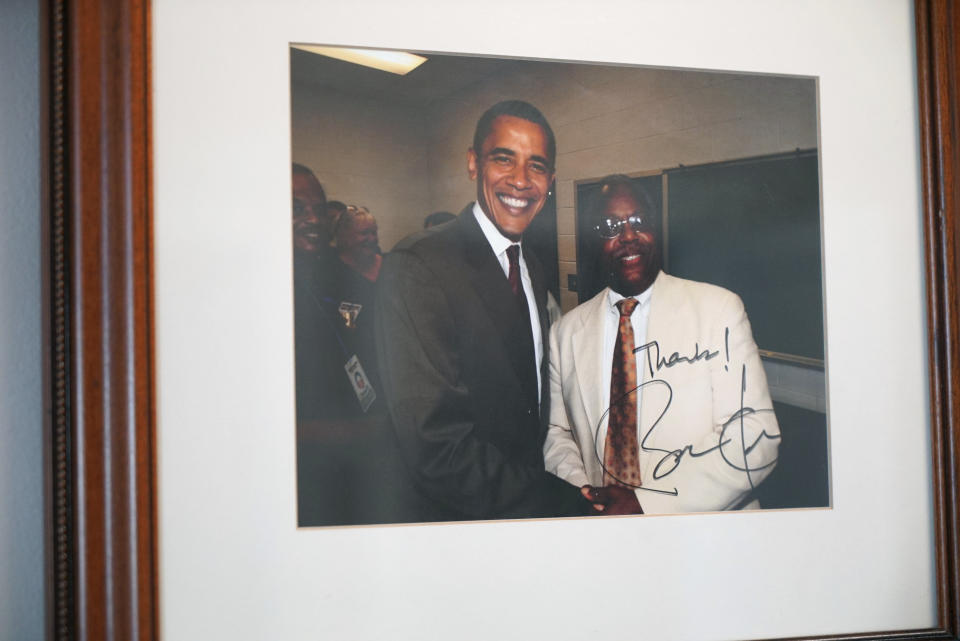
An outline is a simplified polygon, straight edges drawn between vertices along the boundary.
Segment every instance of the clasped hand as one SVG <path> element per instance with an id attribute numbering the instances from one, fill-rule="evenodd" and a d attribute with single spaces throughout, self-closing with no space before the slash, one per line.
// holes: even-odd
<path id="1" fill-rule="evenodd" d="M 613 485 L 602 487 L 597 487 L 586 485 L 581 487 L 581 494 L 593 505 L 593 514 L 600 515 L 613 515 L 644 514 L 642 509 L 633 490 L 619 485 Z"/>

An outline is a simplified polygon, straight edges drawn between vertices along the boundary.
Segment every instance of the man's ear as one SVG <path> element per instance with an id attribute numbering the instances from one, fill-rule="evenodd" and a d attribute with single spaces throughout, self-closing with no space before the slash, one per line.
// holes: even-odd
<path id="1" fill-rule="evenodd" d="M 472 146 L 467 151 L 467 162 L 468 174 L 471 180 L 476 180 L 478 173 L 478 162 L 477 155 Z"/>

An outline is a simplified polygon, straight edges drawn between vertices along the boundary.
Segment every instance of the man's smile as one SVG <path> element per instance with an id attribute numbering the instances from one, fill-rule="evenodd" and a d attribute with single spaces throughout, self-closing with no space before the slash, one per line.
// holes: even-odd
<path id="1" fill-rule="evenodd" d="M 512 209 L 526 209 L 531 203 L 533 199 L 511 196 L 506 194 L 498 193 L 497 196 L 501 203 Z"/>
<path id="2" fill-rule="evenodd" d="M 633 246 L 624 247 L 612 256 L 613 261 L 624 266 L 632 266 L 647 260 L 650 252 L 649 248 L 631 243 Z"/>
<path id="3" fill-rule="evenodd" d="M 299 236 L 312 239 L 318 239 L 320 235 L 320 230 L 318 226 L 314 224 L 305 224 L 296 227 L 296 232 Z"/>

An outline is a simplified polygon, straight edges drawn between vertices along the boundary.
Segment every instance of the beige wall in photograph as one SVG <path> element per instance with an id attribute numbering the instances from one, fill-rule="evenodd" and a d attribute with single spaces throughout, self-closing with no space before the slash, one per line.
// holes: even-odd
<path id="1" fill-rule="evenodd" d="M 292 93 L 292 159 L 313 168 L 330 198 L 367 206 L 379 220 L 381 246 L 386 251 L 407 234 L 420 229 L 427 213 L 443 209 L 456 213 L 475 197 L 475 187 L 466 174 L 466 156 L 476 122 L 484 110 L 499 100 L 518 98 L 532 102 L 542 110 L 555 130 L 558 147 L 557 170 L 558 236 L 562 306 L 565 312 L 576 305 L 576 294 L 565 289 L 567 275 L 576 271 L 574 184 L 577 180 L 598 178 L 610 173 L 636 173 L 817 147 L 816 86 L 811 79 L 626 67 L 517 61 L 484 80 L 423 107 L 333 93 L 309 84 L 295 84 Z"/>
<path id="2" fill-rule="evenodd" d="M 460 211 L 476 194 L 475 184 L 467 177 L 466 156 L 478 117 L 490 106 L 503 99 L 524 99 L 541 109 L 553 127 L 557 138 L 557 215 L 561 305 L 564 313 L 577 305 L 577 293 L 566 290 L 567 276 L 576 272 L 575 182 L 615 173 L 650 173 L 685 165 L 695 165 L 817 147 L 816 84 L 812 79 L 705 72 L 520 61 L 504 65 L 493 75 L 424 106 L 338 94 L 304 82 L 292 86 L 292 159 L 313 168 L 330 198 L 368 206 L 379 221 L 381 247 L 387 252 L 405 235 L 421 229 L 424 216 L 436 210 Z M 774 398 L 820 412 L 825 410 L 823 371 L 808 375 L 791 365 L 767 362 Z"/>
<path id="3" fill-rule="evenodd" d="M 427 170 L 424 119 L 423 111 L 383 101 L 377 101 L 329 92 L 317 87 L 300 84 L 293 86 L 291 104 L 292 138 L 292 159 L 313 169 L 329 199 L 367 207 L 377 219 L 381 247 L 387 252 L 402 237 L 421 228 L 424 217 L 432 211 L 428 187 L 430 176 Z"/>
<path id="4" fill-rule="evenodd" d="M 475 196 L 475 188 L 466 178 L 464 157 L 475 123 L 482 111 L 499 100 L 514 98 L 528 100 L 541 109 L 554 129 L 558 147 L 557 170 L 558 236 L 562 306 L 565 312 L 576 305 L 576 293 L 566 291 L 567 275 L 576 271 L 574 181 L 598 178 L 611 173 L 637 173 L 808 148 L 817 147 L 815 82 L 809 79 L 583 65 L 559 65 L 544 63 L 518 63 L 505 71 L 430 106 L 429 131 L 430 200 L 438 207 L 456 211 Z"/>

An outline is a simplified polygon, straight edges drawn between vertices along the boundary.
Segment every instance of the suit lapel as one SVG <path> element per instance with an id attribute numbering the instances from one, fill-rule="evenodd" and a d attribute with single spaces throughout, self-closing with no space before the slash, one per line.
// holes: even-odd
<path id="1" fill-rule="evenodd" d="M 602 400 L 606 394 L 598 383 L 602 378 L 601 362 L 603 347 L 607 292 L 605 288 L 601 293 L 596 296 L 587 303 L 590 307 L 582 319 L 582 324 L 571 336 L 574 366 L 581 397 L 592 435 L 596 437 L 596 429 L 606 408 L 602 407 Z"/>
<path id="2" fill-rule="evenodd" d="M 541 385 L 539 401 L 542 433 L 540 438 L 544 438 L 548 427 L 549 407 L 549 336 L 550 322 L 547 309 L 547 292 L 542 268 L 537 257 L 524 246 L 523 252 L 529 273 L 534 294 L 542 341 L 542 360 L 540 368 L 540 375 Z"/>
<path id="3" fill-rule="evenodd" d="M 668 358 L 671 351 L 678 349 L 676 338 L 678 331 L 683 331 L 676 321 L 677 318 L 692 318 L 684 308 L 685 304 L 678 292 L 677 281 L 662 271 L 658 275 L 653 287 L 650 313 L 648 318 L 646 342 L 658 341 L 660 358 Z M 643 388 L 641 407 L 641 433 L 646 432 L 658 420 L 667 400 L 665 387 L 661 385 L 648 385 Z M 648 382 L 651 378 L 664 379 L 669 377 L 669 370 L 657 371 L 657 364 L 655 360 L 657 353 L 656 349 L 643 352 L 643 380 Z M 648 367 L 648 362 L 652 362 L 654 372 L 652 378 Z M 647 361 L 648 353 L 651 361 Z"/>
<path id="4" fill-rule="evenodd" d="M 532 254 L 528 247 L 524 245 L 523 250 L 523 254 L 531 280 L 542 336 L 547 336 L 549 328 L 549 321 L 547 317 L 547 290 L 544 282 L 544 278 L 542 268 L 536 256 Z"/>
<path id="5" fill-rule="evenodd" d="M 526 327 L 507 278 L 474 216 L 471 205 L 461 212 L 456 224 L 460 225 L 467 262 L 474 271 L 470 280 L 476 294 L 483 304 L 502 341 L 506 352 L 516 374 L 533 399 L 537 399 L 536 384 L 536 372 L 533 360 L 529 355 L 530 339 L 530 330 Z M 545 304 L 545 293 L 537 293 L 539 288 L 534 286 L 538 312 L 542 329 Z"/>

